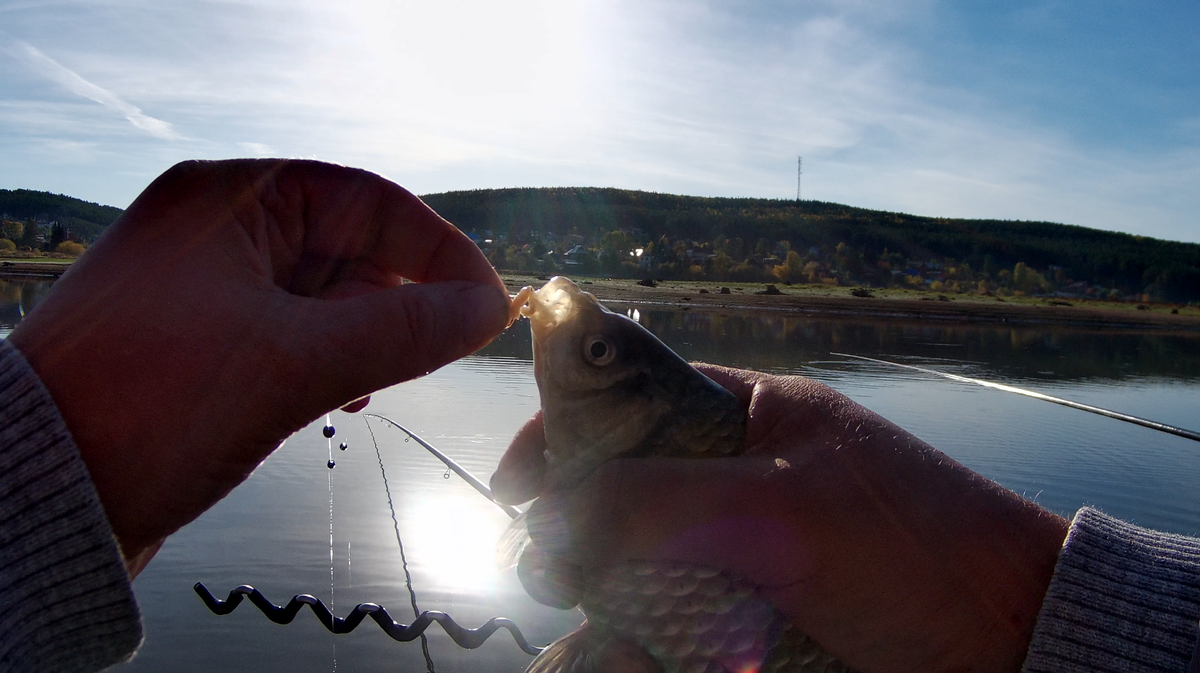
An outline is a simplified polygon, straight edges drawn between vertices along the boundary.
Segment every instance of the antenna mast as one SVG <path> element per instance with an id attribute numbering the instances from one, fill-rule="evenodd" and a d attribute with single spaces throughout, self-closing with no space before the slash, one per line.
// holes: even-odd
<path id="1" fill-rule="evenodd" d="M 796 198 L 797 202 L 801 201 L 801 188 L 802 166 L 802 156 L 798 156 L 797 188 L 797 194 Z"/>

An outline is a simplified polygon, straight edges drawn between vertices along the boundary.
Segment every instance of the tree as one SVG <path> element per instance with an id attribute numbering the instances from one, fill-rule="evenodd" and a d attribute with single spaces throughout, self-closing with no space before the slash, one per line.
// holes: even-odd
<path id="1" fill-rule="evenodd" d="M 809 261 L 804 266 L 802 272 L 803 277 L 808 283 L 817 284 L 821 282 L 823 269 L 821 263 L 814 261 Z"/>
<path id="2" fill-rule="evenodd" d="M 21 222 L 13 220 L 4 220 L 0 226 L 0 238 L 4 238 L 14 242 L 19 241 L 22 237 L 24 226 Z"/>
<path id="3" fill-rule="evenodd" d="M 1015 266 L 1012 275 L 1012 282 L 1016 289 L 1027 294 L 1035 294 L 1049 289 L 1049 284 L 1042 274 L 1029 267 L 1023 262 L 1018 262 Z"/>
<path id="4" fill-rule="evenodd" d="M 20 239 L 17 243 L 18 247 L 27 247 L 35 250 L 39 248 L 38 235 L 39 231 L 35 220 L 31 218 L 24 223 L 22 235 Z"/>
<path id="5" fill-rule="evenodd" d="M 64 242 L 66 239 L 64 228 L 60 223 L 56 222 L 51 227 L 51 232 L 50 240 L 47 247 L 51 250 L 56 250 L 60 243 Z"/>
<path id="6" fill-rule="evenodd" d="M 618 250 L 610 247 L 606 247 L 600 252 L 599 263 L 601 271 L 606 274 L 612 276 L 618 275 L 621 269 L 622 255 Z"/>
<path id="7" fill-rule="evenodd" d="M 802 282 L 806 280 L 805 273 L 805 266 L 799 254 L 793 250 L 789 250 L 783 264 L 774 267 L 774 274 L 784 283 Z"/>
<path id="8" fill-rule="evenodd" d="M 727 241 L 726 252 L 732 260 L 741 261 L 745 259 L 746 255 L 746 245 L 742 238 L 738 237 L 734 237 Z"/>
<path id="9" fill-rule="evenodd" d="M 714 257 L 707 262 L 709 273 L 717 279 L 722 280 L 726 280 L 733 263 L 732 259 L 723 252 L 718 252 Z"/>

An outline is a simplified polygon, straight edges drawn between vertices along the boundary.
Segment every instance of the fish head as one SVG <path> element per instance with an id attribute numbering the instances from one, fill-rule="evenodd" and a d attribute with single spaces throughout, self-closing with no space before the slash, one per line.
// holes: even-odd
<path id="1" fill-rule="evenodd" d="M 519 313 L 529 319 L 533 340 L 534 370 L 541 401 L 546 440 L 546 490 L 555 490 L 573 487 L 601 464 L 614 458 L 647 455 L 728 455 L 740 450 L 745 414 L 737 398 L 696 370 L 637 322 L 603 307 L 593 296 L 565 277 L 554 277 L 540 289 L 527 288 L 518 295 Z"/>
<path id="2" fill-rule="evenodd" d="M 631 327 L 641 329 L 636 323 L 603 307 L 593 295 L 580 289 L 577 284 L 565 277 L 554 277 L 541 288 L 529 294 L 527 301 L 520 309 L 520 314 L 529 319 L 533 342 L 535 375 L 540 389 L 551 389 L 558 393 L 573 395 L 605 390 L 637 374 L 645 353 L 638 353 L 637 337 L 631 338 Z"/>

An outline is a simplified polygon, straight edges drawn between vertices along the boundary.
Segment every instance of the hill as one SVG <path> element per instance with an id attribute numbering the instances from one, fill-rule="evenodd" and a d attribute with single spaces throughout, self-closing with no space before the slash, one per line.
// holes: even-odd
<path id="1" fill-rule="evenodd" d="M 527 188 L 446 192 L 421 196 L 438 213 L 475 237 L 496 267 L 513 271 L 560 272 L 626 277 L 797 283 L 877 287 L 910 287 L 937 291 L 1094 297 L 1142 301 L 1200 302 L 1200 245 L 1045 222 L 937 218 L 872 210 L 819 201 L 694 197 L 607 188 Z M 92 241 L 123 212 L 119 209 L 48 192 L 0 189 L 0 212 L 13 220 L 57 221 L 83 241 Z"/>
<path id="2" fill-rule="evenodd" d="M 1200 246 L 1049 222 L 935 218 L 871 210 L 817 201 L 692 197 L 603 188 L 530 188 L 448 192 L 422 196 L 436 211 L 461 228 L 492 241 L 488 256 L 502 269 L 557 271 L 574 261 L 577 268 L 609 275 L 783 281 L 883 287 L 906 285 L 938 290 L 1070 295 L 1180 302 L 1200 301 Z"/>
<path id="3" fill-rule="evenodd" d="M 5 219 L 23 222 L 31 218 L 46 223 L 56 221 L 66 230 L 85 242 L 92 242 L 122 213 L 121 209 L 89 202 L 64 195 L 22 189 L 12 190 L 0 189 L 0 212 Z"/>

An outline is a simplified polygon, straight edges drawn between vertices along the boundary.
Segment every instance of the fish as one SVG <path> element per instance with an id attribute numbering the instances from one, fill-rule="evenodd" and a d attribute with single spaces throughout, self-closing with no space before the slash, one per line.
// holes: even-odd
<path id="1" fill-rule="evenodd" d="M 721 460 L 742 453 L 747 412 L 737 397 L 701 373 L 635 321 L 607 309 L 567 277 L 553 277 L 541 289 L 523 288 L 513 300 L 512 317 L 528 317 L 533 339 L 534 373 L 540 397 L 546 443 L 542 494 L 568 492 L 610 459 L 655 456 Z M 500 544 L 502 557 L 515 562 L 527 591 L 539 602 L 564 609 L 577 606 L 587 619 L 579 629 L 550 644 L 527 668 L 527 673 L 590 673 L 602 670 L 631 670 L 648 655 L 663 673 L 842 673 L 850 670 L 796 628 L 764 598 L 753 583 L 728 571 L 683 563 L 639 560 L 586 571 L 551 560 L 529 539 L 523 516 L 515 521 Z"/>

